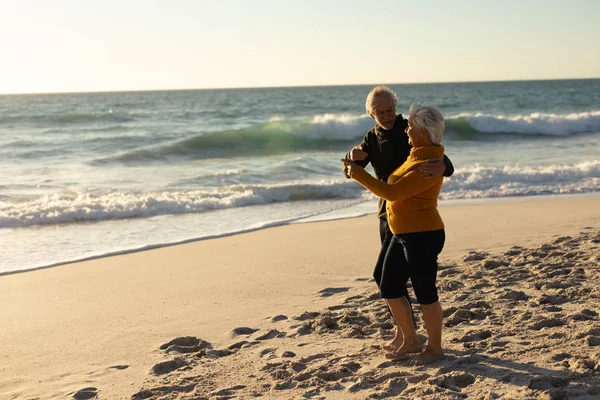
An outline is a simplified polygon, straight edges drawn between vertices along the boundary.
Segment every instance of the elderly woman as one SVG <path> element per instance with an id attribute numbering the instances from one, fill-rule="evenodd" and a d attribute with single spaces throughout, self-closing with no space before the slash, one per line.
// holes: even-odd
<path id="1" fill-rule="evenodd" d="M 436 283 L 437 267 L 437 258 L 443 247 L 445 240 L 444 224 L 437 210 L 437 199 L 442 185 L 443 177 L 424 179 L 428 175 L 419 171 L 419 166 L 431 159 L 444 159 L 444 147 L 440 145 L 444 128 L 444 119 L 438 108 L 425 106 L 413 106 L 410 110 L 406 132 L 412 149 L 406 162 L 393 172 L 386 183 L 376 179 L 359 166 L 347 160 L 342 160 L 348 167 L 348 175 L 376 195 L 388 201 L 386 210 L 388 222 L 394 236 L 385 256 L 380 291 L 398 324 L 399 333 L 403 335 L 402 344 L 386 356 L 396 360 L 406 357 L 410 353 L 422 353 L 420 358 L 432 360 L 442 357 L 441 339 L 443 314 L 438 298 Z M 413 325 L 406 284 L 409 277 L 422 311 L 428 335 L 427 348 L 422 352 L 422 347 Z"/>

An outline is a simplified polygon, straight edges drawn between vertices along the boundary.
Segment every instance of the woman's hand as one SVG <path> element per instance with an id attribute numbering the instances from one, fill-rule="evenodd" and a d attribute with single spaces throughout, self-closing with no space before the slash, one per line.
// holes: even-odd
<path id="1" fill-rule="evenodd" d="M 346 172 L 349 177 L 352 177 L 354 172 L 355 172 L 359 169 L 364 169 L 353 162 L 353 161 L 345 159 L 341 159 L 342 163 L 346 166 Z"/>

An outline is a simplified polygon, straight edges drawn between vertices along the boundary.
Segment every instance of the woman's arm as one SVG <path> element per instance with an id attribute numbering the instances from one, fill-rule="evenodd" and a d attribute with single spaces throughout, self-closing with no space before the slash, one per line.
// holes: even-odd
<path id="1" fill-rule="evenodd" d="M 403 200 L 416 195 L 433 186 L 438 182 L 437 179 L 424 179 L 426 174 L 416 170 L 412 171 L 405 175 L 393 184 L 388 184 L 377 179 L 372 176 L 362 168 L 357 166 L 351 166 L 351 177 L 377 196 L 389 201 L 394 201 Z"/>

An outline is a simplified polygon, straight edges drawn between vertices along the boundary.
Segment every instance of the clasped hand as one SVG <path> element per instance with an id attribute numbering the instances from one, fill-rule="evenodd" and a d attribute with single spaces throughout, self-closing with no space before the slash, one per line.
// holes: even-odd
<path id="1" fill-rule="evenodd" d="M 344 158 L 342 158 L 341 161 L 346 167 L 346 172 L 349 177 L 352 177 L 355 172 L 359 169 L 364 169 L 352 161 Z"/>

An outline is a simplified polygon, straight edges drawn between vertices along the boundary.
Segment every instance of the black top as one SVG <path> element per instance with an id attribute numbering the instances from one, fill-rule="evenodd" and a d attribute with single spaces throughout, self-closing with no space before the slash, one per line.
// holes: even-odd
<path id="1" fill-rule="evenodd" d="M 376 125 L 367 132 L 363 138 L 361 145 L 362 149 L 369 155 L 363 160 L 353 162 L 362 167 L 366 167 L 370 161 L 376 177 L 380 180 L 386 182 L 390 175 L 405 162 L 410 153 L 411 147 L 408 141 L 408 136 L 405 132 L 409 122 L 400 114 L 396 117 L 393 128 L 388 131 L 377 125 Z M 444 154 L 444 161 L 446 168 L 444 175 L 448 177 L 453 174 L 454 168 L 450 160 Z M 386 201 L 380 198 L 378 217 L 382 219 L 386 219 Z M 350 153 L 347 153 L 345 158 L 350 160 Z M 344 174 L 348 177 L 346 173 L 346 167 L 343 165 Z"/>

